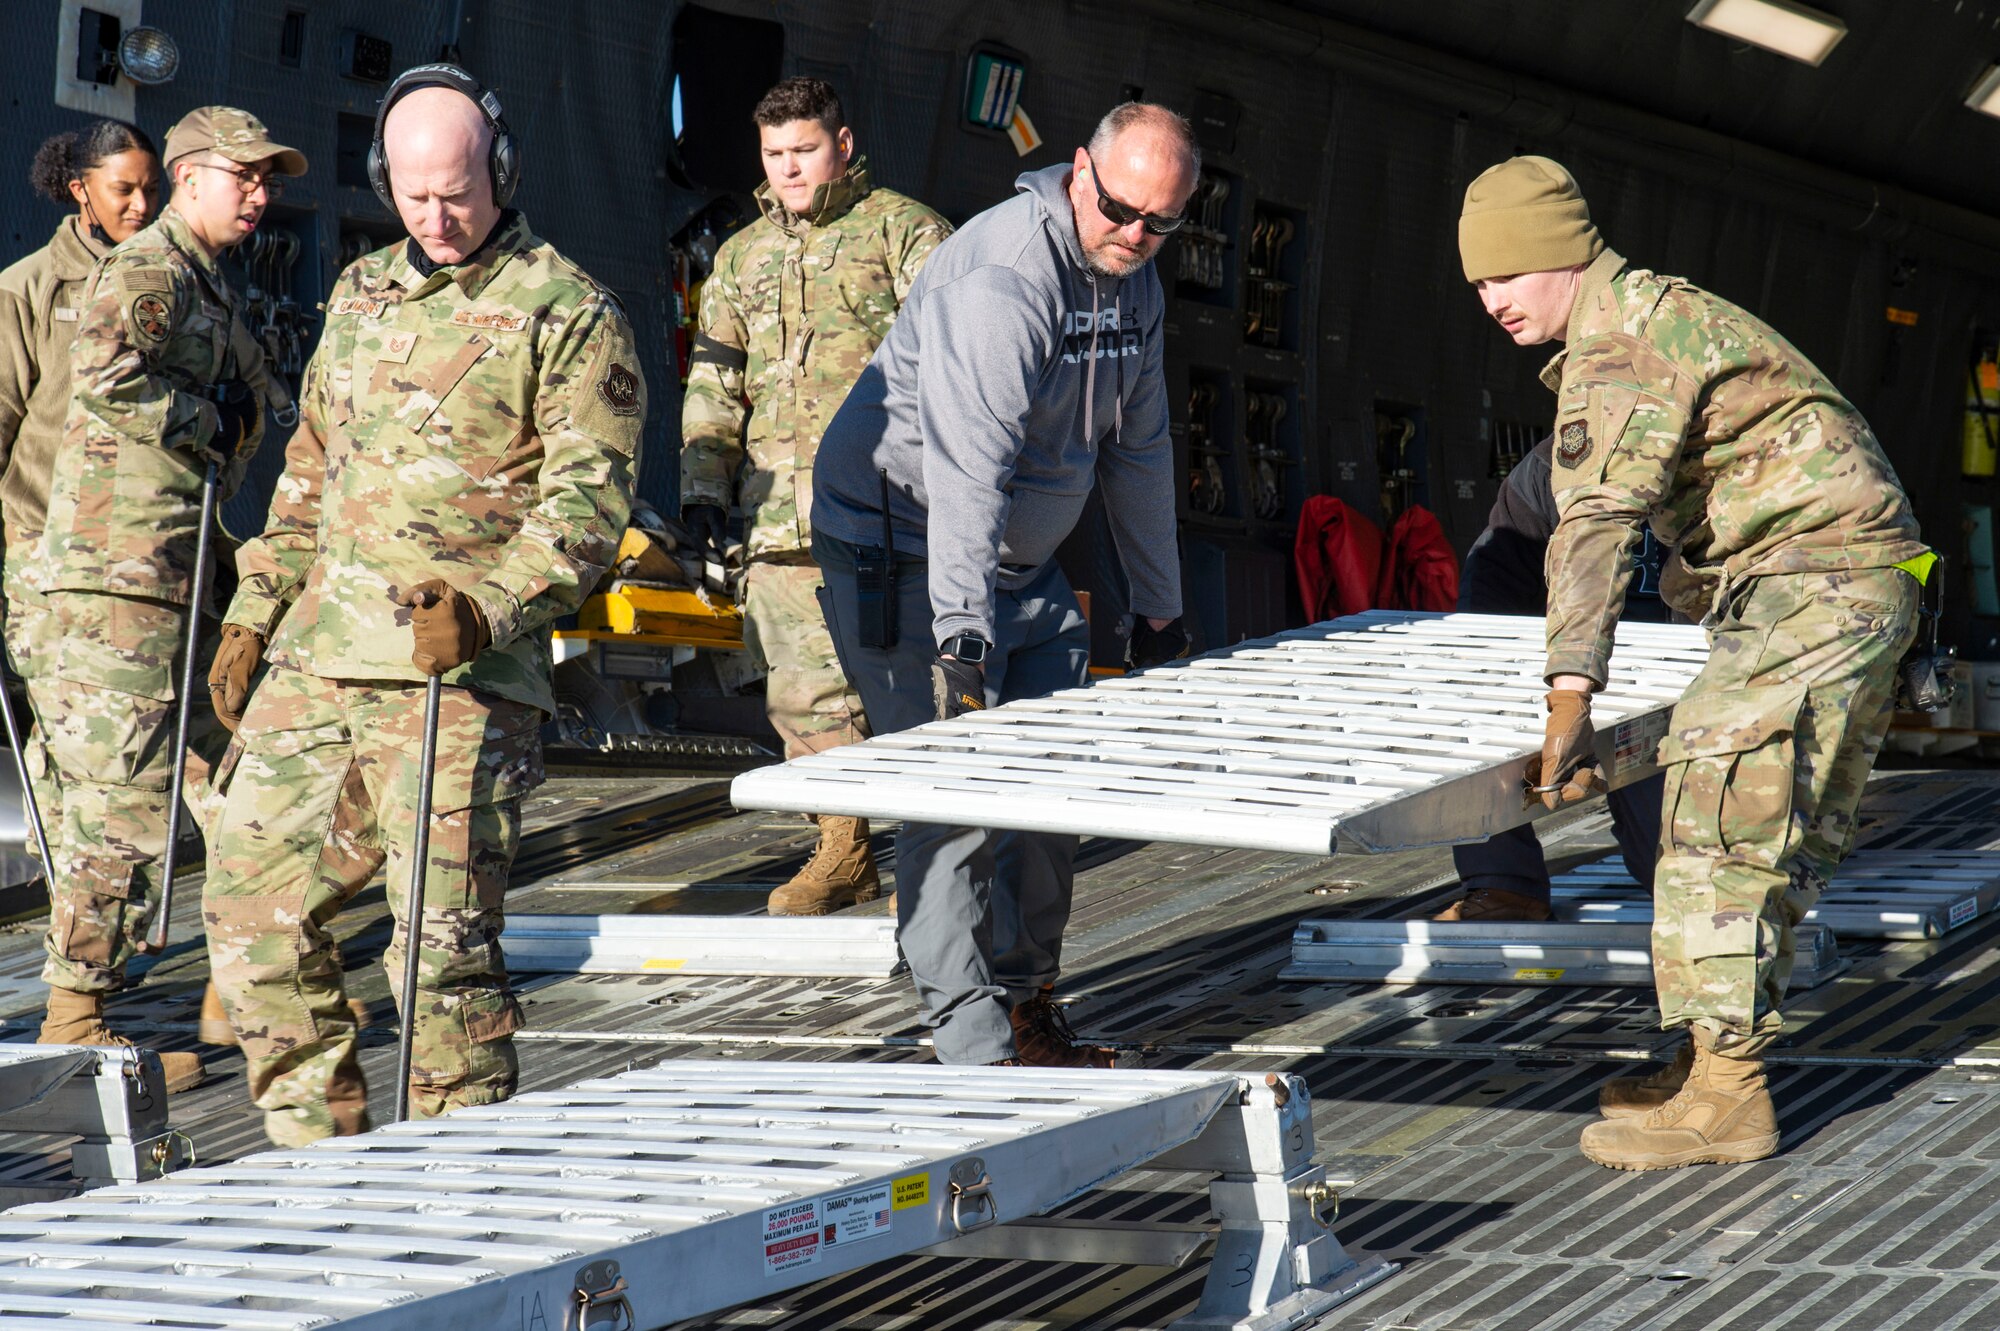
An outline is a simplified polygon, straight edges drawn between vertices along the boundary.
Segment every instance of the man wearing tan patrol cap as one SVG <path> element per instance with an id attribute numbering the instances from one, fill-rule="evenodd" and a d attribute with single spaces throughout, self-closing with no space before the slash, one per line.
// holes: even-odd
<path id="1" fill-rule="evenodd" d="M 1643 522 L 1671 549 L 1661 589 L 1672 606 L 1708 627 L 1713 654 L 1674 711 L 1658 757 L 1666 772 L 1653 934 L 1654 969 L 1664 1027 L 1690 1032 L 1670 1068 L 1606 1084 L 1599 1099 L 1605 1119 L 1583 1131 L 1582 1152 L 1603 1166 L 1640 1170 L 1759 1159 L 1777 1151 L 1780 1136 L 1761 1056 L 1784 1026 L 1778 1010 L 1791 972 L 1794 930 L 1853 841 L 1857 803 L 1886 728 L 1897 663 L 1913 636 L 1920 583 L 1933 562 L 1896 475 L 1865 420 L 1812 363 L 1754 315 L 1680 279 L 1632 267 L 1602 241 L 1572 175 L 1547 157 L 1516 157 L 1486 171 L 1468 187 L 1459 232 L 1464 270 L 1489 313 L 1518 345 L 1568 344 L 1541 375 L 1558 397 L 1552 479 L 1560 519 L 1548 550 L 1548 728 L 1542 754 L 1529 762 L 1530 795 L 1552 809 L 1604 787 L 1589 717 L 1591 692 L 1602 688 Z"/>
<path id="2" fill-rule="evenodd" d="M 260 120 L 234 107 L 204 107 L 188 114 L 168 134 L 164 154 L 174 191 L 159 219 L 108 254 L 94 274 L 76 327 L 70 407 L 55 463 L 40 570 L 61 632 L 53 668 L 34 699 L 60 779 L 62 816 L 50 819 L 52 912 L 44 977 L 52 987 L 41 1042 L 124 1045 L 104 1024 L 103 999 L 124 986 L 127 968 L 160 897 L 157 863 L 165 848 L 176 699 L 192 593 L 204 476 L 209 460 L 219 461 L 226 489 L 232 489 L 262 437 L 263 402 L 253 385 L 269 382 L 262 356 L 238 317 L 239 301 L 217 264 L 218 256 L 253 233 L 281 182 L 308 169 L 302 153 L 271 141 Z M 196 803 L 226 736 L 198 698 L 186 793 Z M 199 1083 L 202 1068 L 194 1053 L 161 1054 L 170 1092 Z"/>

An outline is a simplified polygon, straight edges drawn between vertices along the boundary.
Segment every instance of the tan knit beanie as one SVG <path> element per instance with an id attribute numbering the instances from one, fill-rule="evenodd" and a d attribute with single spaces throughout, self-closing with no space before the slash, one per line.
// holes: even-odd
<path id="1" fill-rule="evenodd" d="M 1483 172 L 1468 187 L 1459 226 L 1459 241 L 1464 271 L 1469 282 L 1533 272 L 1553 271 L 1590 263 L 1605 247 L 1572 175 L 1557 162 L 1542 156 L 1522 156 L 1507 160 Z"/>

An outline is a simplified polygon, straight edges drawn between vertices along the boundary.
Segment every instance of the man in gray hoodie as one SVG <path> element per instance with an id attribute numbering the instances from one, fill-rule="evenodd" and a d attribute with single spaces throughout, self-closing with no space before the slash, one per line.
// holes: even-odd
<path id="1" fill-rule="evenodd" d="M 1097 485 L 1132 593 L 1128 664 L 1140 669 L 1185 654 L 1174 509 L 1176 490 L 1162 362 L 1163 292 L 1151 260 L 1182 217 L 1199 175 L 1199 151 L 1186 120 L 1161 106 L 1128 102 L 1111 111 L 1072 162 L 1021 175 L 1015 197 L 977 216 L 936 250 L 908 294 L 900 316 L 824 434 L 817 459 L 813 500 L 814 553 L 825 577 L 820 597 L 839 658 L 879 735 L 1086 681 L 1088 630 L 1054 555 Z M 1077 1045 L 1052 998 L 1072 895 L 1075 837 L 906 823 L 897 841 L 898 932 L 941 1063 L 1110 1066 L 1111 1051 Z"/>

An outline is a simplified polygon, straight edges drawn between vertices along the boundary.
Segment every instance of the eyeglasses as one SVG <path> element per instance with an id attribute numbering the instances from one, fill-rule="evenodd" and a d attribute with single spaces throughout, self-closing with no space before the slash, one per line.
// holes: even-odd
<path id="1" fill-rule="evenodd" d="M 274 201 L 282 197 L 284 190 L 284 177 L 269 171 L 261 173 L 237 170 L 211 163 L 193 163 L 198 167 L 215 170 L 235 177 L 240 191 L 245 197 L 253 196 L 260 187 L 266 192 L 267 199 Z"/>
<path id="2" fill-rule="evenodd" d="M 1090 166 L 1096 190 L 1099 211 L 1116 227 L 1125 227 L 1136 221 L 1142 221 L 1146 232 L 1155 235 L 1166 235 L 1178 230 L 1187 220 L 1185 213 L 1166 216 L 1145 213 L 1113 198 L 1102 187 L 1101 176 L 1087 148 L 1086 159 Z"/>

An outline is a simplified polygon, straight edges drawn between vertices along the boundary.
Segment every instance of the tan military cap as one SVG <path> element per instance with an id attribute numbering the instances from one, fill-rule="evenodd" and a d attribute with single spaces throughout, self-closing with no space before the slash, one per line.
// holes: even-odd
<path id="1" fill-rule="evenodd" d="M 251 164 L 274 158 L 273 169 L 277 174 L 299 177 L 307 173 L 308 161 L 301 151 L 272 142 L 263 123 L 248 112 L 228 106 L 207 106 L 190 111 L 168 132 L 163 159 L 169 164 L 190 153 L 212 151 L 236 163 Z"/>

